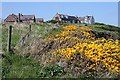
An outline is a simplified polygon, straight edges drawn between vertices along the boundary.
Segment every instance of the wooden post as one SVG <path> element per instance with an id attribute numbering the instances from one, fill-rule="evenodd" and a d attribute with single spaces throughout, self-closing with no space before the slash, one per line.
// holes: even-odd
<path id="1" fill-rule="evenodd" d="M 8 53 L 11 49 L 11 38 L 12 34 L 11 36 L 12 32 L 12 26 L 9 26 L 8 31 L 8 38 L 7 47 L 7 51 Z"/>
<path id="2" fill-rule="evenodd" d="M 31 32 L 31 25 L 29 25 L 29 32 Z"/>

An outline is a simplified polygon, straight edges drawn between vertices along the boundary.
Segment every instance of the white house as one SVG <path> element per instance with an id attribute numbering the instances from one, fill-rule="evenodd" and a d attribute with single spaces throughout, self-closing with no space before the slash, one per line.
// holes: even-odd
<path id="1" fill-rule="evenodd" d="M 81 23 L 94 24 L 95 22 L 95 20 L 93 16 L 83 16 L 85 17 L 72 16 L 62 14 L 58 14 L 58 13 L 53 17 L 53 21 L 54 20 L 62 22 L 73 23 Z"/>

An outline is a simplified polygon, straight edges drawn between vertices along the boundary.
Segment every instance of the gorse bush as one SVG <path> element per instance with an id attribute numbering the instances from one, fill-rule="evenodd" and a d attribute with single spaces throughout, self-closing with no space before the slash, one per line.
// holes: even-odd
<path id="1" fill-rule="evenodd" d="M 88 58 L 89 60 L 87 64 L 86 62 L 84 67 L 86 66 L 88 70 L 91 70 L 90 72 L 92 73 L 93 70 L 93 73 L 96 71 L 101 71 L 112 72 L 118 74 L 120 73 L 120 60 L 119 62 L 120 54 L 120 40 L 107 39 L 103 38 L 96 38 L 96 36 L 92 33 L 92 29 L 90 28 L 81 27 L 73 26 L 65 26 L 63 31 L 60 33 L 54 35 L 50 35 L 47 40 L 58 41 L 61 45 L 61 47 L 56 49 L 54 52 L 51 52 L 56 56 L 58 56 L 62 58 L 67 59 L 71 62 L 69 63 L 73 63 L 74 60 L 76 60 L 75 57 L 76 59 L 75 55 L 82 54 Z M 97 75 L 98 77 L 98 73 L 96 73 Z M 87 72 L 89 73 L 89 71 Z M 54 59 L 53 60 L 54 62 Z M 101 65 L 103 66 L 100 66 Z"/>
<path id="2" fill-rule="evenodd" d="M 55 23 L 53 24 L 57 23 L 60 23 L 60 21 L 52 20 L 46 21 L 49 23 Z"/>

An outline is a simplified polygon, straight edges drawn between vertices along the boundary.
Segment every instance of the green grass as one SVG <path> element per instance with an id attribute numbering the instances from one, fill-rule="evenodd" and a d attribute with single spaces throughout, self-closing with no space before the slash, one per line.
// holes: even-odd
<path id="1" fill-rule="evenodd" d="M 50 35 L 56 34 L 61 32 L 62 30 L 63 32 L 63 28 L 61 27 L 57 27 L 59 28 L 54 29 L 49 32 L 45 34 L 43 38 L 46 38 Z"/>
<path id="2" fill-rule="evenodd" d="M 7 42 L 8 32 L 7 34 L 8 30 L 8 27 L 3 27 L 5 28 L 1 28 L 2 32 L 2 37 L 1 35 L 2 43 L 3 51 L 5 55 L 5 57 L 0 62 L 2 65 L 2 74 L 0 74 L 4 78 L 28 78 L 32 77 L 30 78 L 46 77 L 57 77 L 62 75 L 64 71 L 63 70 L 60 66 L 56 65 L 52 65 L 42 66 L 38 61 L 33 59 L 34 58 L 28 57 L 24 57 L 26 56 L 17 55 L 20 53 L 13 53 L 15 52 L 8 53 L 6 52 Z M 51 30 L 52 25 L 49 25 L 45 23 L 43 24 L 33 24 L 32 26 L 32 30 L 31 35 L 34 35 L 38 37 L 40 35 L 42 35 L 42 37 L 48 36 L 45 34 L 52 34 L 60 31 L 58 30 L 52 32 L 54 33 L 49 33 L 50 28 Z M 19 41 L 22 35 L 25 35 L 28 31 L 29 30 L 29 26 L 21 27 L 17 27 L 13 26 L 12 31 L 13 31 L 12 34 L 12 48 L 14 48 Z M 35 42 L 36 40 L 37 42 L 36 38 L 33 38 Z M 45 31 L 48 30 L 48 32 Z"/>
<path id="3" fill-rule="evenodd" d="M 42 38 L 45 34 L 47 34 L 47 30 L 48 32 L 49 30 L 51 27 L 51 26 L 45 23 L 44 24 L 32 25 L 32 34 L 37 36 L 41 35 Z"/>
<path id="4" fill-rule="evenodd" d="M 48 35 L 57 33 L 58 32 L 62 31 L 62 28 L 59 28 L 55 30 L 52 30 L 53 24 L 50 25 L 46 23 L 42 23 L 44 24 L 32 24 L 31 26 L 32 32 L 31 30 L 30 36 L 35 36 L 30 38 L 32 38 L 29 43 L 33 43 L 37 42 L 41 39 L 46 38 Z M 12 29 L 12 36 L 11 47 L 14 48 L 19 42 L 21 38 L 22 37 L 28 33 L 29 31 L 29 24 L 28 26 L 20 27 L 22 26 L 17 27 L 19 26 L 13 26 Z M 2 40 L 2 45 L 3 51 L 8 51 L 6 50 L 7 44 L 8 32 L 8 28 L 9 26 L 6 27 L 2 28 L 1 27 L 2 32 L 2 36 L 1 37 L 3 38 L 0 38 L 1 42 Z"/>
<path id="5" fill-rule="evenodd" d="M 13 49 L 19 41 L 21 37 L 22 37 L 29 32 L 29 25 L 27 26 L 22 27 L 18 26 L 20 27 L 13 26 L 12 29 L 12 42 L 11 43 Z M 30 35 L 33 35 L 37 37 L 40 35 L 43 37 L 46 33 L 47 35 L 46 30 L 49 29 L 50 26 L 46 24 L 38 24 L 40 25 L 34 24 L 36 25 L 32 25 L 32 33 L 31 31 Z M 2 37 L 3 47 L 3 51 L 6 51 L 7 42 L 8 32 L 8 28 L 9 26 L 2 28 L 2 35 L 3 33 Z"/>
<path id="6" fill-rule="evenodd" d="M 0 80 L 2 77 L 2 59 L 0 59 Z"/>
<path id="7" fill-rule="evenodd" d="M 65 73 L 63 68 L 55 64 L 50 64 L 42 68 L 41 72 L 39 73 L 41 73 L 40 77 L 45 78 L 43 77 L 50 78 L 58 78 L 56 77 L 60 78 L 59 77 L 64 75 Z"/>
<path id="8" fill-rule="evenodd" d="M 96 24 L 92 25 L 87 25 L 90 27 L 94 29 L 95 28 L 100 29 L 98 30 L 102 29 L 100 30 L 111 31 L 116 31 L 120 32 L 120 28 L 115 26 L 107 25 L 101 25 Z"/>
<path id="9" fill-rule="evenodd" d="M 43 67 L 38 61 L 33 59 L 33 58 L 28 57 L 24 57 L 19 55 L 8 53 L 7 53 L 3 59 L 2 66 L 2 77 L 5 78 L 32 78 L 45 77 L 49 77 L 47 78 L 54 77 L 58 77 L 64 74 L 63 68 L 59 67 L 61 66 L 55 65 L 48 65 Z"/>
<path id="10" fill-rule="evenodd" d="M 18 27 L 14 26 L 12 28 L 12 35 L 11 40 L 12 38 L 11 43 L 11 47 L 14 48 L 19 41 L 21 36 L 27 33 L 27 27 L 29 26 L 26 26 L 23 28 Z M 7 44 L 8 32 L 8 27 L 10 26 L 4 27 L 3 25 L 2 30 L 2 45 L 3 51 L 6 51 Z"/>
<path id="11" fill-rule="evenodd" d="M 2 50 L 2 24 L 0 24 L 0 44 L 1 42 L 0 47 L 0 53 Z"/>
<path id="12" fill-rule="evenodd" d="M 88 24 L 87 27 L 89 27 L 93 29 L 95 31 L 99 32 L 103 32 L 107 33 L 107 32 L 111 34 L 115 34 L 119 36 L 120 36 L 120 27 L 115 26 L 111 25 L 101 24 Z"/>
<path id="13" fill-rule="evenodd" d="M 38 77 L 39 73 L 39 72 L 41 69 L 41 67 L 37 61 L 33 60 L 30 58 L 23 57 L 15 54 L 12 54 L 8 53 L 4 59 L 3 57 L 3 73 L 2 74 L 3 78 L 23 78 L 34 77 Z"/>

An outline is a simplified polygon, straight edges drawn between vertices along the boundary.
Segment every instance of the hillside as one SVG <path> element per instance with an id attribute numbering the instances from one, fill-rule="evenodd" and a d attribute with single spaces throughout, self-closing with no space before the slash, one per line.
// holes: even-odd
<path id="1" fill-rule="evenodd" d="M 118 78 L 120 75 L 120 59 L 119 61 L 120 55 L 120 28 L 114 26 L 97 23 L 93 25 L 88 24 L 69 24 L 65 23 L 61 24 L 49 23 L 45 23 L 41 24 L 31 24 L 31 30 L 29 33 L 29 25 L 25 24 L 18 24 L 13 26 L 12 39 L 12 51 L 9 53 L 6 52 L 7 38 L 7 32 L 8 26 L 3 26 L 2 30 L 2 34 L 3 50 L 5 54 L 3 56 L 3 74 L 3 78 L 8 77 L 20 78 L 35 77 L 50 77 L 48 78 L 55 77 L 68 78 L 72 77 L 76 78 Z"/>

